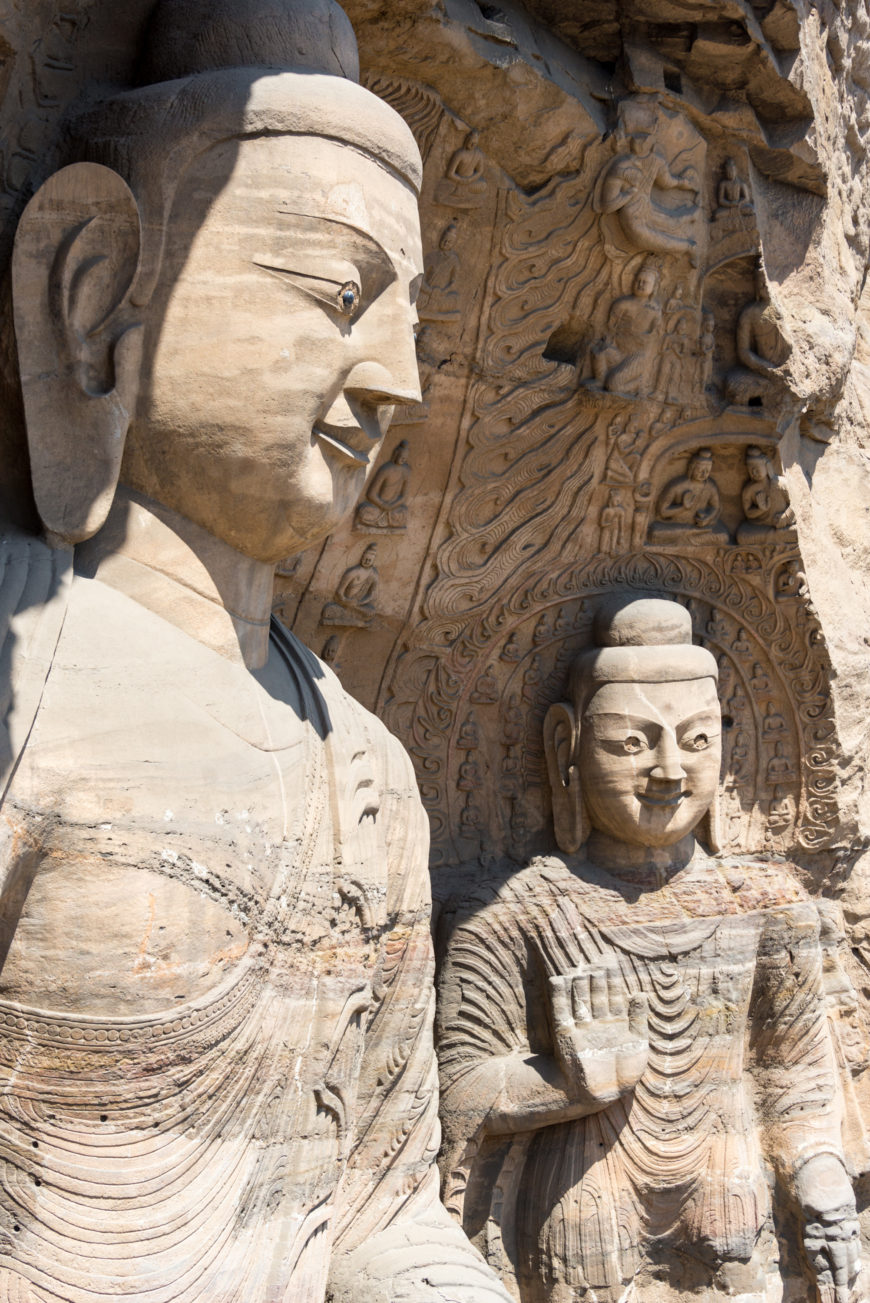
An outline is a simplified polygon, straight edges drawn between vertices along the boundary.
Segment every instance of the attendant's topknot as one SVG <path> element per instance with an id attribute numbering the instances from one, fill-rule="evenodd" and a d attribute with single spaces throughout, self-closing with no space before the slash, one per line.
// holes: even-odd
<path id="1" fill-rule="evenodd" d="M 569 694 L 576 710 L 581 715 L 592 695 L 604 684 L 617 682 L 686 682 L 701 678 L 718 679 L 718 663 L 707 649 L 693 643 L 691 616 L 685 608 L 673 600 L 648 595 L 620 594 L 602 602 L 594 623 L 594 646 L 574 659 L 569 677 Z"/>

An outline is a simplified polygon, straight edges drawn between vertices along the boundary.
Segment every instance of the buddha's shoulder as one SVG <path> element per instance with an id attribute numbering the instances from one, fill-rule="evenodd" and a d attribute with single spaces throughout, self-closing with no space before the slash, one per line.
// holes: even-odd
<path id="1" fill-rule="evenodd" d="M 346 690 L 333 670 L 285 627 L 273 623 L 272 641 L 296 674 L 304 679 L 308 691 L 315 700 L 323 729 L 333 736 L 337 746 L 352 745 L 356 750 L 365 749 L 378 774 L 379 784 L 383 790 L 399 789 L 403 795 L 412 790 L 416 796 L 416 783 L 412 764 L 406 749 L 379 718 L 364 706 Z"/>
<path id="2" fill-rule="evenodd" d="M 475 908 L 494 903 L 527 909 L 537 903 L 545 906 L 548 902 L 568 896 L 577 901 L 622 898 L 630 886 L 582 856 L 548 854 L 534 857 L 523 865 L 499 863 L 486 875 L 479 876 L 471 893 Z M 709 895 L 714 884 L 737 899 L 740 911 L 769 908 L 781 905 L 812 903 L 812 898 L 800 880 L 800 869 L 786 860 L 749 857 L 722 858 L 705 855 L 694 861 L 690 869 L 669 884 L 669 892 L 690 897 L 698 892 Z"/>
<path id="3" fill-rule="evenodd" d="M 763 910 L 781 907 L 803 907 L 814 908 L 812 898 L 800 880 L 799 867 L 784 859 L 741 856 L 712 861 L 730 887 L 738 901 L 742 910 Z"/>

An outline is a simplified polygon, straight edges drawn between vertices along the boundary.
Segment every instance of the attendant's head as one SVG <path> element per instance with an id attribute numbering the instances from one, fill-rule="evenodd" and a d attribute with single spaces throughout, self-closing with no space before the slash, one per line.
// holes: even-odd
<path id="1" fill-rule="evenodd" d="M 636 297 L 643 299 L 650 299 L 655 294 L 658 287 L 660 274 L 660 265 L 657 259 L 649 258 L 644 261 L 637 273 L 634 283 L 634 293 Z"/>
<path id="2" fill-rule="evenodd" d="M 770 477 L 770 463 L 768 458 L 760 448 L 753 446 L 746 451 L 746 467 L 749 478 L 756 482 L 763 482 Z"/>
<path id="3" fill-rule="evenodd" d="M 443 231 L 439 242 L 439 246 L 442 251 L 451 251 L 455 246 L 457 242 L 458 230 L 455 223 L 450 223 Z"/>
<path id="4" fill-rule="evenodd" d="M 617 842 L 653 848 L 675 845 L 694 830 L 715 802 L 719 778 L 721 718 L 716 688 L 717 665 L 709 651 L 692 644 L 691 618 L 685 608 L 670 600 L 637 597 L 604 604 L 595 622 L 595 647 L 576 658 L 569 676 L 569 699 L 551 707 L 545 720 L 545 749 L 552 792 L 556 838 L 563 851 L 575 852 L 594 828 Z"/>

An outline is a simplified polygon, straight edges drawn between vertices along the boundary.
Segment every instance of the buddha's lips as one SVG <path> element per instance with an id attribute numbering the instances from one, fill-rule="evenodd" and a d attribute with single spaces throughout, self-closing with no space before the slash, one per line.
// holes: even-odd
<path id="1" fill-rule="evenodd" d="M 359 467 L 367 467 L 369 463 L 369 457 L 367 453 L 359 451 L 339 438 L 333 432 L 327 432 L 322 426 L 314 425 L 313 432 L 317 438 L 344 459 Z M 372 442 L 361 428 L 349 429 L 349 434 L 362 436 L 368 444 Z"/>

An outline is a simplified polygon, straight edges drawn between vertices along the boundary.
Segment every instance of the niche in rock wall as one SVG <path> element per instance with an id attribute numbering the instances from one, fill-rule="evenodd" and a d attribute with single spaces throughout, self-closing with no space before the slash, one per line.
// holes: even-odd
<path id="1" fill-rule="evenodd" d="M 712 314 L 716 324 L 713 374 L 717 387 L 723 384 L 725 375 L 737 364 L 736 340 L 738 323 L 741 313 L 755 298 L 755 277 L 756 257 L 749 255 L 736 258 L 712 267 L 703 283 L 703 308 Z"/>

